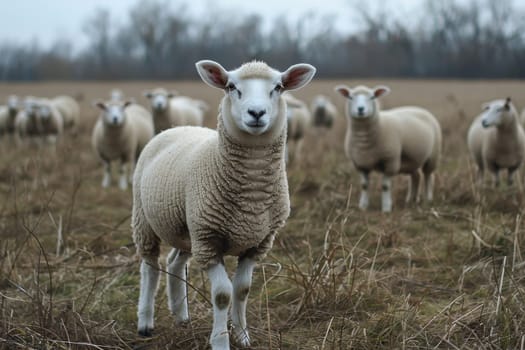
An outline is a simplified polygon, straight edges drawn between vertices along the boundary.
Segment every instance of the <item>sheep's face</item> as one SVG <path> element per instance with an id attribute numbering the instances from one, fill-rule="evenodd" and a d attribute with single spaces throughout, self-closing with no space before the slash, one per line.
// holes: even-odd
<path id="1" fill-rule="evenodd" d="M 8 97 L 7 102 L 7 106 L 11 115 L 15 115 L 17 113 L 19 106 L 19 101 L 17 96 L 13 95 L 12 95 Z"/>
<path id="2" fill-rule="evenodd" d="M 254 62 L 248 63 L 233 71 L 227 71 L 218 63 L 211 61 L 200 61 L 196 65 L 201 78 L 212 87 L 223 89 L 230 99 L 230 112 L 236 128 L 255 136 L 263 134 L 277 125 L 284 127 L 286 115 L 280 113 L 281 93 L 287 90 L 297 89 L 307 84 L 312 78 L 315 73 L 315 68 L 307 64 L 300 64 L 292 66 L 284 72 L 280 72 L 271 68 L 262 62 Z M 226 122 L 225 124 L 226 130 L 230 127 Z"/>
<path id="3" fill-rule="evenodd" d="M 144 96 L 148 98 L 150 102 L 152 110 L 157 112 L 161 112 L 165 111 L 168 107 L 170 99 L 175 96 L 175 94 L 170 92 L 164 91 L 153 91 L 151 92 L 146 92 L 145 91 Z"/>
<path id="4" fill-rule="evenodd" d="M 363 119 L 373 117 L 376 113 L 379 107 L 377 101 L 378 98 L 387 94 L 391 91 L 387 86 L 378 86 L 372 89 L 364 87 L 359 87 L 352 89 L 346 86 L 340 85 L 335 88 L 335 90 L 348 99 L 348 108 L 349 116 L 356 119 Z"/>
<path id="5" fill-rule="evenodd" d="M 487 128 L 493 126 L 497 126 L 505 124 L 509 122 L 513 119 L 513 115 L 511 112 L 511 102 L 510 98 L 503 100 L 498 100 L 487 103 L 482 106 L 484 111 L 481 118 L 481 123 L 484 128 Z"/>
<path id="6" fill-rule="evenodd" d="M 125 110 L 132 102 L 127 101 L 122 103 L 115 102 L 105 103 L 101 102 L 97 102 L 96 106 L 101 109 L 102 113 L 101 116 L 105 124 L 110 127 L 120 127 L 125 123 L 126 119 L 126 115 Z"/>

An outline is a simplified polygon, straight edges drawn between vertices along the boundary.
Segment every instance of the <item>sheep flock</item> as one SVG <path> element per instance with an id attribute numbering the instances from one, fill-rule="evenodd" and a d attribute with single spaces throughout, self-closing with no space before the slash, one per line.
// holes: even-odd
<path id="1" fill-rule="evenodd" d="M 423 207 L 431 208 L 441 189 L 439 179 L 447 142 L 446 129 L 441 124 L 442 116 L 413 99 L 406 104 L 396 104 L 396 86 L 377 85 L 373 86 L 334 84 L 322 91 L 312 84 L 317 69 L 308 63 L 297 63 L 282 71 L 257 60 L 245 63 L 234 69 L 227 69 L 213 60 L 196 61 L 195 77 L 203 81 L 200 91 L 215 89 L 223 94 L 220 99 L 165 87 L 156 87 L 128 96 L 122 86 L 102 93 L 99 99 L 91 101 L 91 116 L 81 109 L 82 99 L 71 90 L 55 96 L 7 95 L 0 107 L 0 142 L 2 149 L 24 148 L 53 158 L 62 150 L 64 138 L 74 139 L 81 134 L 90 133 L 93 158 L 99 166 L 101 192 L 110 193 L 113 175 L 112 164 L 118 163 L 118 192 L 129 193 L 132 238 L 140 264 L 140 286 L 136 286 L 138 299 L 136 327 L 139 335 L 145 338 L 155 336 L 155 301 L 161 272 L 166 272 L 167 306 L 174 319 L 174 327 L 183 327 L 191 321 L 188 266 L 191 260 L 202 270 L 210 285 L 208 293 L 212 324 L 209 344 L 213 350 L 230 349 L 230 342 L 243 349 L 252 345 L 247 308 L 254 270 L 270 252 L 276 237 L 286 224 L 289 215 L 298 208 L 291 202 L 287 171 L 303 167 L 310 151 L 303 142 L 309 136 L 317 143 L 334 137 L 336 125 L 345 125 L 345 136 L 336 152 L 344 153 L 350 176 L 358 180 L 357 197 L 348 195 L 348 206 L 355 211 L 374 211 L 377 206 L 371 204 L 372 177 L 380 175 L 380 208 L 385 218 L 397 209 L 393 179 L 404 176 L 409 181 L 404 205 L 415 212 Z M 506 195 L 514 188 L 521 186 L 520 170 L 525 159 L 525 110 L 520 114 L 512 96 L 494 96 L 500 98 L 485 102 L 477 116 L 467 116 L 471 126 L 463 136 L 470 155 L 465 161 L 473 169 L 475 192 L 499 191 Z M 235 256 L 237 264 L 233 278 L 228 274 L 224 256 Z M 301 99 L 303 86 L 314 92 L 312 100 Z M 493 176 L 492 188 L 483 185 L 487 171 Z M 507 182 L 502 186 L 500 176 L 505 170 Z M 165 257 L 165 271 L 158 259 Z M 211 129 L 203 125 L 217 125 Z"/>

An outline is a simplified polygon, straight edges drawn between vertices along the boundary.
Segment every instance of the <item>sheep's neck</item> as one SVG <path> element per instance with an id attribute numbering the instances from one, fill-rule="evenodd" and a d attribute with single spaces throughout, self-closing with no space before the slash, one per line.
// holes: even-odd
<path id="1" fill-rule="evenodd" d="M 513 117 L 511 120 L 506 123 L 501 123 L 503 124 L 498 125 L 497 129 L 499 134 L 512 135 L 513 135 L 517 134 L 518 130 L 518 124 L 517 117 Z"/>
<path id="2" fill-rule="evenodd" d="M 379 119 L 376 115 L 375 117 L 359 120 L 351 119 L 351 123 L 349 123 L 348 128 L 349 128 L 348 132 L 351 132 L 352 138 L 352 144 L 361 149 L 374 147 L 375 143 L 377 142 L 379 131 Z"/>
<path id="3" fill-rule="evenodd" d="M 220 118 L 219 119 L 218 129 L 219 139 L 219 146 L 217 154 L 218 169 L 218 175 L 223 178 L 221 182 L 229 187 L 222 192 L 234 202 L 242 202 L 243 199 L 247 199 L 257 205 L 261 205 L 261 209 L 269 204 L 272 199 L 272 195 L 275 191 L 275 185 L 279 183 L 284 170 L 284 148 L 286 133 L 286 129 L 284 129 L 280 136 L 270 144 L 257 146 L 249 146 L 238 143 L 230 136 L 225 131 Z"/>

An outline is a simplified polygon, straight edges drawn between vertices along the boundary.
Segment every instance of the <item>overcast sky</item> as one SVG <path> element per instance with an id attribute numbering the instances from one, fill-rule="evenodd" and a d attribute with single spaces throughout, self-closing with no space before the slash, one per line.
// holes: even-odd
<path id="1" fill-rule="evenodd" d="M 112 20 L 119 24 L 124 23 L 128 16 L 129 8 L 136 4 L 138 0 L 21 0 L 12 1 L 2 0 L 0 4 L 0 42 L 10 41 L 17 43 L 37 40 L 43 47 L 47 47 L 58 38 L 71 40 L 77 49 L 83 47 L 87 40 L 82 31 L 82 26 L 86 19 L 98 8 L 106 8 L 110 11 Z M 186 4 L 189 13 L 195 16 L 203 14 L 207 9 L 219 7 L 229 9 L 236 9 L 235 15 L 257 13 L 263 16 L 268 23 L 280 15 L 284 14 L 293 21 L 305 14 L 311 12 L 317 15 L 335 15 L 336 28 L 343 32 L 349 32 L 359 27 L 358 17 L 353 9 L 356 3 L 364 3 L 373 8 L 386 5 L 405 18 L 411 18 L 410 13 L 425 0 L 370 0 L 366 1 L 346 0 L 266 0 L 262 1 L 230 0 L 216 1 L 202 0 L 177 1 L 173 0 L 168 3 L 176 9 L 181 4 Z"/>

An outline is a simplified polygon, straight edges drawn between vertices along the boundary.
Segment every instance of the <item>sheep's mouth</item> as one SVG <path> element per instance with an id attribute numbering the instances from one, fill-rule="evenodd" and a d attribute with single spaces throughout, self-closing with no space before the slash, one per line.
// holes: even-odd
<path id="1" fill-rule="evenodd" d="M 253 120 L 255 121 L 251 121 L 247 123 L 246 124 L 246 125 L 252 128 L 262 128 L 266 126 L 266 123 L 259 120 Z"/>

